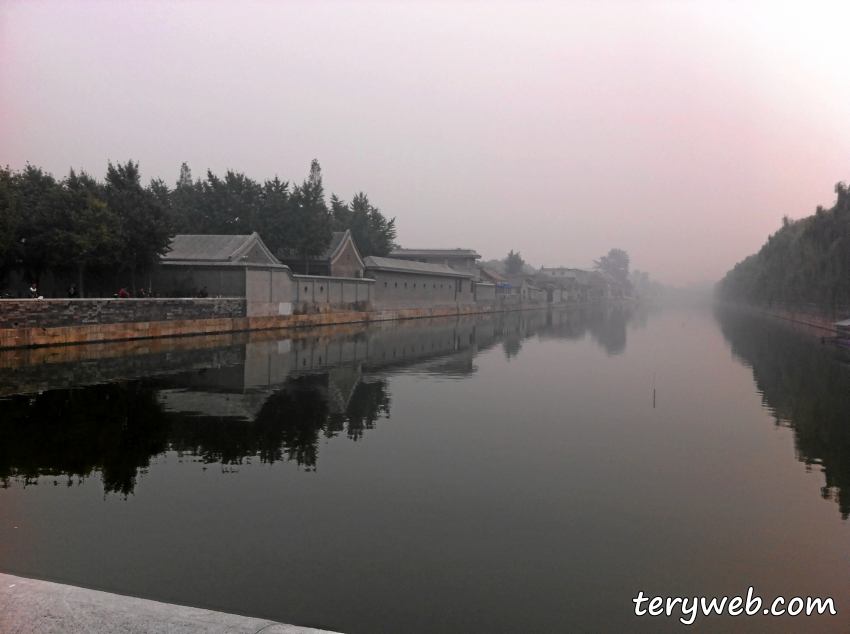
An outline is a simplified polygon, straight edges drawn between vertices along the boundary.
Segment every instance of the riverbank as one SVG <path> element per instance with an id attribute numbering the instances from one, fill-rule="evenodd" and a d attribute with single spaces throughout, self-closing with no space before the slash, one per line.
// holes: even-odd
<path id="1" fill-rule="evenodd" d="M 723 302 L 722 305 L 749 312 L 770 316 L 790 323 L 814 335 L 822 337 L 838 335 L 839 331 L 834 322 L 845 318 L 850 312 L 845 313 L 839 311 L 835 314 L 828 314 L 814 307 L 795 307 L 791 308 L 771 306 L 772 307 L 755 305 Z"/>
<path id="2" fill-rule="evenodd" d="M 289 625 L 267 620 L 184 606 L 170 604 L 0 573 L 0 630 L 5 634 L 41 634 L 52 632 L 67 634 L 102 634 L 120 632 L 124 634 L 149 634 L 155 632 L 174 634 L 255 634 L 261 631 L 265 634 L 334 634 L 324 630 Z"/>
<path id="3" fill-rule="evenodd" d="M 87 300 L 4 300 L 4 319 L 0 326 L 0 349 L 25 348 L 206 335 L 363 323 L 534 310 L 581 305 L 577 303 L 473 306 L 371 311 L 345 310 L 337 312 L 264 316 L 245 316 L 245 311 L 233 303 L 241 300 L 216 299 L 188 300 L 91 300 L 104 306 L 87 307 L 82 311 L 79 303 Z M 40 313 L 40 322 L 26 313 L 27 306 Z M 85 319 L 74 315 L 83 312 Z"/>

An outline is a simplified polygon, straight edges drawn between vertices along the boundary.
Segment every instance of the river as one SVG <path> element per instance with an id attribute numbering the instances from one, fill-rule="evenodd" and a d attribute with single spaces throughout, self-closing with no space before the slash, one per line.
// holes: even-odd
<path id="1" fill-rule="evenodd" d="M 137 596 L 358 634 L 569 632 L 846 632 L 850 605 L 850 367 L 847 354 L 775 320 L 712 308 L 660 309 L 610 306 L 248 335 L 226 339 L 189 338 L 143 347 L 126 344 L 0 354 L 0 571 Z M 636 616 L 634 597 L 745 597 L 749 586 L 768 603 L 775 597 L 833 597 L 837 616 L 697 615 L 690 629 L 672 616 Z"/>

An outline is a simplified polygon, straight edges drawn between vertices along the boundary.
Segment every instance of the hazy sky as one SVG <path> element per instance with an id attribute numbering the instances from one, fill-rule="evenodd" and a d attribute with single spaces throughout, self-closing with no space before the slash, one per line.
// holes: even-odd
<path id="1" fill-rule="evenodd" d="M 196 176 L 233 168 L 257 179 L 303 180 L 313 157 L 321 161 L 327 190 L 347 199 L 361 189 L 389 216 L 396 216 L 400 244 L 411 247 L 473 247 L 488 260 L 516 248 L 532 264 L 585 266 L 613 246 L 629 251 L 633 266 L 671 283 L 718 279 L 732 264 L 758 249 L 786 214 L 797 219 L 834 202 L 834 183 L 850 178 L 850 3 L 586 2 L 567 3 L 305 2 L 49 2 L 0 0 L 0 162 L 18 170 L 29 162 L 61 176 L 74 166 L 102 178 L 108 161 L 139 160 L 145 177 L 158 176 L 173 184 L 185 160 Z"/>

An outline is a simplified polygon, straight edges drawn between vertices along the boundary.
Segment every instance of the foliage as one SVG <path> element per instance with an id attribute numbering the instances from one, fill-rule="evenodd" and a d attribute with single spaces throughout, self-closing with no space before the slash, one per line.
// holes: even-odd
<path id="1" fill-rule="evenodd" d="M 335 196 L 331 196 L 331 212 L 333 219 L 333 227 L 335 231 L 344 231 L 349 228 L 362 257 L 375 256 L 386 257 L 395 247 L 396 230 L 395 225 L 395 218 L 387 219 L 378 208 L 371 205 L 365 193 L 360 192 L 354 196 L 350 205 Z"/>
<path id="2" fill-rule="evenodd" d="M 620 282 L 626 284 L 629 280 L 629 269 L 630 259 L 628 253 L 622 249 L 614 248 L 609 251 L 607 255 L 603 256 L 598 260 L 594 260 L 594 267 L 609 274 Z"/>
<path id="3" fill-rule="evenodd" d="M 814 215 L 795 221 L 785 217 L 781 228 L 768 239 L 759 252 L 746 258 L 727 273 L 718 285 L 717 292 L 721 299 L 763 304 L 782 304 L 792 306 L 815 304 L 822 308 L 835 310 L 850 303 L 850 189 L 842 182 L 836 186 L 837 201 L 831 210 L 818 206 Z"/>
<path id="4" fill-rule="evenodd" d="M 71 271 L 78 275 L 78 292 L 84 294 L 84 275 L 86 271 L 102 272 L 120 264 L 122 252 L 121 233 L 121 222 L 104 201 L 104 188 L 85 173 L 77 175 L 72 169 L 68 177 L 53 192 L 49 199 L 50 214 L 53 220 L 48 240 L 51 256 L 51 269 L 55 271 Z"/>
<path id="5" fill-rule="evenodd" d="M 16 266 L 20 255 L 20 228 L 22 224 L 22 220 L 16 212 L 16 190 L 14 181 L 15 175 L 7 168 L 0 168 L 0 281 L 4 278 L 8 272 Z"/>
<path id="6" fill-rule="evenodd" d="M 334 230 L 351 230 L 361 255 L 388 255 L 396 239 L 395 218 L 387 219 L 362 191 L 353 198 L 350 205 L 332 196 L 330 210 L 326 204 L 320 164 L 314 159 L 308 178 L 296 188 L 276 177 L 261 183 L 230 169 L 221 178 L 208 170 L 204 180 L 194 180 L 188 164 L 183 164 L 173 190 L 158 178 L 143 187 L 137 161 L 108 165 L 105 183 L 73 170 L 61 182 L 39 168 L 29 165 L 19 172 L 0 168 L 0 284 L 13 269 L 21 273 L 29 284 L 48 272 L 77 279 L 82 293 L 83 277 L 108 271 L 114 275 L 128 276 L 135 291 L 137 275 L 146 273 L 167 249 L 174 234 L 259 234 L 271 251 L 281 257 L 315 258 L 326 251 Z"/>
<path id="7" fill-rule="evenodd" d="M 16 189 L 14 196 L 16 213 L 20 223 L 20 260 L 19 265 L 22 271 L 31 281 L 38 282 L 42 274 L 47 271 L 51 262 L 50 236 L 53 226 L 53 219 L 49 203 L 58 185 L 53 176 L 36 167 L 28 165 L 12 178 Z"/>
<path id="8" fill-rule="evenodd" d="M 291 238 L 287 242 L 292 254 L 299 256 L 304 260 L 307 274 L 309 274 L 309 259 L 319 257 L 328 247 L 332 238 L 331 216 L 324 199 L 324 190 L 322 180 L 321 167 L 316 159 L 313 159 L 309 176 L 300 186 L 296 187 L 292 195 L 290 234 Z"/>
<path id="9" fill-rule="evenodd" d="M 524 269 L 525 263 L 519 251 L 515 253 L 512 249 L 504 260 L 506 272 L 512 275 L 517 275 L 522 273 Z"/>
<path id="10" fill-rule="evenodd" d="M 120 218 L 121 234 L 121 260 L 131 273 L 131 284 L 134 295 L 136 271 L 148 271 L 161 255 L 168 251 L 170 240 L 173 235 L 171 219 L 167 216 L 160 201 L 150 189 L 142 188 L 138 164 L 129 160 L 125 165 L 113 165 L 110 161 L 107 171 L 105 192 L 109 208 Z"/>

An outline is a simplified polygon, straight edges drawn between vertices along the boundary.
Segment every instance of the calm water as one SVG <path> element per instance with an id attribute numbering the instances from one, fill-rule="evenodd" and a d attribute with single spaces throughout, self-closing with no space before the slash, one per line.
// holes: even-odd
<path id="1" fill-rule="evenodd" d="M 179 340 L 173 348 L 131 354 L 119 347 L 88 349 L 85 360 L 61 362 L 36 355 L 28 365 L 0 355 L 0 543 L 0 570 L 154 599 L 357 633 L 637 632 L 684 631 L 676 617 L 634 617 L 632 599 L 640 590 L 649 596 L 740 595 L 752 584 L 760 596 L 833 596 L 839 613 L 829 617 L 697 617 L 693 632 L 846 632 L 850 591 L 850 367 L 843 353 L 773 321 L 708 310 L 608 310 L 507 314 L 492 318 L 399 323 L 379 328 L 311 331 L 291 340 L 267 333 L 217 348 L 205 340 Z"/>

